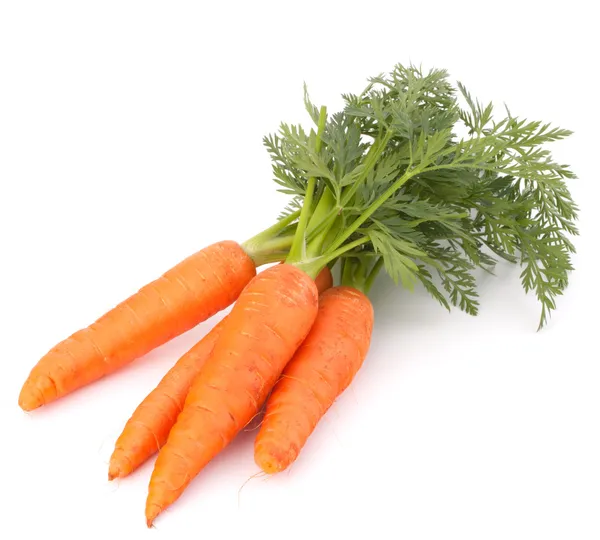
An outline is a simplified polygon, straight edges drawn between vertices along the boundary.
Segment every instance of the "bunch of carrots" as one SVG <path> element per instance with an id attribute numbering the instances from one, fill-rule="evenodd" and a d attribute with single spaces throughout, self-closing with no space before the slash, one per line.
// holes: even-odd
<path id="1" fill-rule="evenodd" d="M 112 373 L 233 304 L 230 313 L 180 359 L 134 411 L 116 442 L 109 466 L 109 479 L 126 477 L 158 451 L 148 490 L 145 516 L 149 527 L 160 513 L 178 499 L 189 483 L 264 407 L 264 415 L 254 446 L 255 461 L 262 471 L 272 475 L 290 466 L 331 404 L 350 385 L 368 354 L 375 314 L 367 294 L 382 270 L 409 290 L 420 282 L 443 307 L 454 305 L 474 315 L 478 308 L 475 269 L 491 270 L 499 257 L 521 265 L 523 287 L 535 292 L 542 305 L 541 328 L 568 282 L 577 210 L 564 181 L 575 177 L 568 167 L 554 162 L 544 144 L 567 137 L 571 132 L 509 115 L 495 122 L 492 105 L 483 106 L 460 84 L 452 86 L 446 71 L 397 65 L 390 73 L 371 78 L 361 94 L 344 94 L 345 109 L 329 116 L 326 107 L 314 107 L 305 90 L 305 106 L 315 125 L 311 130 L 285 124 L 263 140 L 273 162 L 273 174 L 279 190 L 293 197 L 274 225 L 241 244 L 228 240 L 206 247 L 175 266 L 88 326 L 56 345 L 34 366 L 19 395 L 19 406 L 29 412 Z"/>

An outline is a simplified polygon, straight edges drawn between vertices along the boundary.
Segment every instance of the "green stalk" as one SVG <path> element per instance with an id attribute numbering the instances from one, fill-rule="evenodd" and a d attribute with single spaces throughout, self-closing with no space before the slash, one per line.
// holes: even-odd
<path id="1" fill-rule="evenodd" d="M 306 236 L 310 239 L 310 231 L 314 228 L 314 224 L 320 224 L 325 222 L 326 226 L 313 238 L 309 242 L 307 246 L 307 256 L 310 257 L 316 256 L 321 253 L 328 231 L 335 221 L 335 219 L 329 221 L 331 223 L 326 223 L 327 216 L 335 205 L 335 198 L 333 192 L 327 187 L 326 187 L 309 222 L 308 227 L 309 234 Z"/>
<path id="2" fill-rule="evenodd" d="M 251 251 L 244 244 L 243 246 L 245 251 L 252 259 L 257 267 L 273 262 L 284 260 L 287 256 L 288 250 L 292 244 L 294 236 L 292 235 L 286 235 L 288 236 L 278 237 L 263 242 Z"/>
<path id="3" fill-rule="evenodd" d="M 354 281 L 353 277 L 357 267 L 358 260 L 354 258 L 346 258 L 341 278 L 341 284 L 347 286 L 352 286 Z"/>
<path id="4" fill-rule="evenodd" d="M 313 176 L 308 179 L 303 205 L 301 210 L 298 224 L 292 245 L 290 249 L 287 261 L 293 263 L 301 260 L 304 254 L 305 242 L 305 233 L 309 220 L 312 207 L 312 203 L 316 181 Z M 315 148 L 316 152 L 320 153 L 322 142 L 322 135 L 326 126 L 327 114 L 327 110 L 324 105 L 320 110 L 317 135 L 316 134 Z"/>
<path id="5" fill-rule="evenodd" d="M 340 283 L 344 282 L 343 281 L 343 278 L 346 265 L 346 263 L 348 259 L 344 257 L 340 258 L 340 264 L 339 275 Z"/>
<path id="6" fill-rule="evenodd" d="M 341 205 L 344 206 L 350 201 L 358 189 L 366 179 L 368 175 L 375 166 L 386 148 L 388 143 L 393 136 L 393 130 L 388 130 L 383 138 L 375 141 L 368 151 L 364 161 L 364 167 L 360 174 L 352 185 L 344 189 L 344 191 Z"/>
<path id="7" fill-rule="evenodd" d="M 371 265 L 369 261 L 362 260 L 357 257 L 353 257 L 350 253 L 350 256 L 346 262 L 345 270 L 341 278 L 341 284 L 344 286 L 351 287 L 366 294 L 368 293 L 368 289 L 370 286 L 369 279 L 373 279 L 377 272 L 377 263 L 369 273 L 369 270 Z"/>
<path id="8" fill-rule="evenodd" d="M 308 220 L 312 205 L 312 202 L 316 180 L 313 176 L 308 179 L 307 187 L 298 225 L 290 251 L 289 250 L 288 262 L 292 263 L 301 260 L 304 254 L 305 242 L 305 233 Z"/>
<path id="9" fill-rule="evenodd" d="M 298 267 L 314 279 L 323 268 L 330 262 L 336 259 L 345 253 L 370 241 L 369 237 L 362 237 L 334 250 L 315 258 L 293 264 Z"/>
<path id="10" fill-rule="evenodd" d="M 380 157 L 393 135 L 393 131 L 387 131 L 383 139 L 374 142 L 367 153 L 364 162 L 364 167 L 360 174 L 355 180 L 351 186 L 347 187 L 343 194 L 341 204 L 333 207 L 325 218 L 315 228 L 309 231 L 309 242 L 324 231 L 326 236 L 328 230 L 331 228 L 338 214 L 340 209 L 347 205 L 358 189 L 366 179 L 368 175 L 375 166 Z"/>
<path id="11" fill-rule="evenodd" d="M 264 250 L 272 251 L 288 249 L 291 245 L 293 241 L 294 235 L 286 235 L 288 236 L 278 237 L 263 243 L 262 246 Z"/>
<path id="12" fill-rule="evenodd" d="M 367 276 L 364 285 L 364 292 L 367 296 L 378 274 L 384 265 L 384 261 L 383 257 L 379 257 L 377 261 Z"/>
<path id="13" fill-rule="evenodd" d="M 287 251 L 277 251 L 266 254 L 260 256 L 259 260 L 260 264 L 257 264 L 257 267 L 262 265 L 267 264 L 275 263 L 284 261 L 287 257 L 288 253 Z"/>
<path id="14" fill-rule="evenodd" d="M 289 248 L 293 236 L 289 236 L 278 238 L 278 234 L 281 232 L 298 218 L 300 214 L 300 210 L 297 211 L 282 219 L 273 225 L 242 243 L 242 247 L 249 257 L 253 259 L 257 267 L 267 262 L 263 262 L 265 257 L 270 255 L 273 251 Z"/>
<path id="15" fill-rule="evenodd" d="M 341 285 L 354 288 L 368 295 L 369 292 L 377 275 L 383 266 L 383 258 L 379 257 L 375 264 L 371 266 L 370 260 L 363 260 L 350 254 L 343 262 L 343 271 L 340 277 Z"/>
<path id="16" fill-rule="evenodd" d="M 359 260 L 357 268 L 354 273 L 354 278 L 356 282 L 360 284 L 361 288 L 360 290 L 364 290 L 364 285 L 366 281 L 367 273 L 367 267 L 364 262 Z"/>
<path id="17" fill-rule="evenodd" d="M 331 247 L 332 249 L 336 249 L 346 241 L 351 235 L 355 233 L 362 224 L 404 184 L 411 178 L 419 172 L 418 167 L 410 171 L 407 171 L 395 182 L 375 201 L 349 226 L 343 231 L 333 243 Z"/>
<path id="18" fill-rule="evenodd" d="M 325 237 L 333 226 L 338 216 L 339 208 L 335 204 L 328 212 L 321 221 L 322 222 L 316 224 L 314 228 L 309 228 L 307 235 L 307 239 L 310 243 L 318 236 L 323 233 Z"/>

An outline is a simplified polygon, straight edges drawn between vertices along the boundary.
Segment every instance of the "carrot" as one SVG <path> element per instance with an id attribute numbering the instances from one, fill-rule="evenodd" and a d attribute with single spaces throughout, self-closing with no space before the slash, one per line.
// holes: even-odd
<path id="1" fill-rule="evenodd" d="M 231 304 L 256 273 L 255 264 L 238 243 L 231 241 L 223 241 L 207 247 L 187 258 L 114 308 L 88 327 L 75 333 L 51 349 L 35 366 L 23 386 L 19 398 L 21 408 L 28 411 L 49 403 L 116 370 L 187 330 Z"/>
<path id="2" fill-rule="evenodd" d="M 146 505 L 146 519 L 149 527 L 160 512 L 179 498 L 188 484 L 216 454 L 229 444 L 234 437 L 256 414 L 285 366 L 308 333 L 317 314 L 318 304 L 318 292 L 312 277 L 288 263 L 272 267 L 257 275 L 243 291 L 224 324 L 211 356 L 194 381 L 185 401 L 184 407 L 170 433 L 166 444 L 160 451 L 151 477 Z"/>
<path id="3" fill-rule="evenodd" d="M 255 461 L 263 471 L 270 474 L 282 471 L 294 462 L 316 425 L 336 399 L 350 384 L 363 362 L 369 347 L 373 324 L 373 308 L 367 296 L 358 290 L 350 287 L 335 287 L 325 292 L 320 298 L 318 316 L 309 334 L 285 369 L 267 401 L 265 416 L 255 442 Z"/>
<path id="4" fill-rule="evenodd" d="M 324 267 L 317 276 L 315 280 L 315 284 L 317 288 L 319 295 L 320 295 L 324 292 L 329 289 L 333 286 L 333 277 L 331 272 L 328 267 Z"/>
<path id="5" fill-rule="evenodd" d="M 203 367 L 209 357 L 225 323 L 226 317 L 217 324 L 204 338 L 181 357 L 155 388 L 141 403 L 127 422 L 123 431 L 117 440 L 109 465 L 109 480 L 129 475 L 165 444 L 169 433 L 183 407 L 186 396 L 193 381 Z M 326 266 L 317 277 L 315 283 L 320 293 L 332 286 L 332 274 Z"/>
<path id="6" fill-rule="evenodd" d="M 127 422 L 123 431 L 117 440 L 109 464 L 108 480 L 129 475 L 164 445 L 170 431 L 183 407 L 184 402 L 194 377 L 198 374 L 209 357 L 220 334 L 226 319 L 224 318 L 201 340 L 182 356 L 163 378 L 158 385 L 141 403 Z"/>

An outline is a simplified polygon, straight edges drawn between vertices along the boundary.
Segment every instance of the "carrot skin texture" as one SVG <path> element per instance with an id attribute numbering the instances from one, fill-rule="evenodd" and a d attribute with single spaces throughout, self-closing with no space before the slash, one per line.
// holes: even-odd
<path id="1" fill-rule="evenodd" d="M 255 264 L 238 243 L 231 241 L 223 241 L 204 248 L 186 259 L 112 309 L 86 328 L 78 331 L 51 349 L 32 370 L 24 384 L 19 397 L 19 405 L 26 411 L 33 410 L 111 373 L 198 324 L 233 303 L 244 287 L 256 274 Z"/>
<path id="2" fill-rule="evenodd" d="M 255 462 L 266 473 L 271 474 L 283 471 L 295 461 L 299 453 L 319 421 L 337 398 L 350 384 L 366 357 L 370 343 L 374 318 L 372 305 L 364 293 L 349 287 L 335 287 L 325 292 L 320 298 L 317 318 L 309 334 L 285 369 L 267 401 L 265 415 L 255 442 Z"/>
<path id="3" fill-rule="evenodd" d="M 183 407 L 189 388 L 211 354 L 225 320 L 224 318 L 207 334 L 178 360 L 176 364 L 170 369 L 157 386 L 140 404 L 127 422 L 115 445 L 109 464 L 109 480 L 128 476 L 161 448 L 166 443 L 169 433 Z"/>
<path id="4" fill-rule="evenodd" d="M 285 366 L 308 333 L 317 314 L 318 304 L 318 293 L 315 283 L 307 274 L 291 265 L 285 264 L 272 267 L 257 275 L 244 290 L 227 318 L 210 358 L 194 381 L 185 401 L 184 407 L 170 433 L 166 444 L 160 451 L 151 477 L 146 505 L 146 519 L 149 527 L 158 514 L 180 497 L 189 483 L 217 453 L 230 443 L 233 438 L 256 414 Z"/>
<path id="5" fill-rule="evenodd" d="M 226 317 L 178 360 L 156 387 L 141 403 L 127 422 L 123 431 L 116 442 L 109 466 L 109 480 L 125 477 L 130 474 L 161 448 L 166 442 L 170 431 L 183 407 L 189 388 L 212 352 Z M 324 268 L 315 281 L 319 294 L 332 286 L 332 276 L 329 268 Z"/>

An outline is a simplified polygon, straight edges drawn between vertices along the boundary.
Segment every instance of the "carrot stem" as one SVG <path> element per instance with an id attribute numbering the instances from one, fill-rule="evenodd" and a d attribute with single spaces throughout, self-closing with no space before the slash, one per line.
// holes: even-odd
<path id="1" fill-rule="evenodd" d="M 288 235 L 286 236 L 278 237 L 258 243 L 248 244 L 244 244 L 243 247 L 248 254 L 252 259 L 257 267 L 274 262 L 285 260 L 288 254 L 288 250 L 292 244 L 294 236 L 292 235 Z"/>
<path id="2" fill-rule="evenodd" d="M 344 191 L 340 202 L 338 202 L 331 208 L 329 212 L 314 228 L 310 228 L 307 240 L 311 241 L 316 237 L 325 231 L 325 236 L 334 224 L 340 210 L 346 206 L 352 198 L 358 188 L 362 185 L 370 172 L 375 166 L 377 162 L 387 145 L 393 134 L 393 131 L 387 131 L 385 135 L 382 139 L 376 139 L 366 155 L 363 172 L 357 178 L 353 184 Z M 338 242 L 336 247 L 339 247 L 347 237 L 343 240 Z"/>
<path id="3" fill-rule="evenodd" d="M 305 261 L 294 263 L 294 265 L 302 270 L 314 279 L 323 268 L 330 262 L 336 259 L 345 253 L 370 241 L 369 237 L 362 237 L 349 243 L 348 243 L 334 251 L 322 255 L 316 258 L 313 258 Z"/>
<path id="4" fill-rule="evenodd" d="M 306 245 L 306 240 L 305 236 L 312 208 L 313 199 L 316 182 L 316 178 L 312 176 L 308 180 L 303 205 L 301 210 L 298 224 L 292 245 L 290 249 L 287 261 L 291 263 L 301 260 L 303 257 Z M 322 144 L 322 136 L 325 129 L 327 118 L 327 109 L 324 105 L 320 110 L 318 126 L 315 143 L 315 151 L 319 154 Z"/>
<path id="5" fill-rule="evenodd" d="M 407 171 L 395 182 L 379 197 L 351 224 L 346 228 L 341 233 L 332 244 L 332 249 L 336 249 L 346 241 L 351 235 L 355 233 L 362 224 L 383 204 L 388 200 L 391 196 L 396 191 L 411 178 L 420 172 L 420 169 L 417 168 Z"/>
<path id="6" fill-rule="evenodd" d="M 384 262 L 383 257 L 379 257 L 377 261 L 367 276 L 364 285 L 364 293 L 368 295 L 368 294 L 371 289 L 375 279 L 383 266 Z"/>
<path id="7" fill-rule="evenodd" d="M 353 276 L 357 266 L 358 262 L 355 258 L 349 258 L 345 260 L 345 262 L 341 278 L 341 282 L 343 285 L 347 285 L 353 282 Z"/>
<path id="8" fill-rule="evenodd" d="M 242 244 L 242 248 L 255 263 L 257 267 L 270 262 L 271 256 L 275 251 L 282 250 L 286 250 L 291 246 L 293 239 L 293 235 L 279 237 L 278 235 L 300 217 L 300 210 L 297 210 L 263 231 L 247 240 Z"/>
<path id="9" fill-rule="evenodd" d="M 392 137 L 394 132 L 391 130 L 387 130 L 384 136 L 380 138 L 379 134 L 367 153 L 364 163 L 364 167 L 360 175 L 353 184 L 344 189 L 342 200 L 342 206 L 346 206 L 350 201 L 356 192 L 363 184 L 370 172 L 374 169 Z"/>
<path id="10" fill-rule="evenodd" d="M 331 220 L 328 216 L 335 205 L 335 198 L 333 192 L 327 187 L 326 187 L 308 224 L 308 232 L 307 237 L 309 241 L 307 248 L 307 256 L 317 256 L 322 250 L 324 244 L 329 231 L 335 222 L 335 214 Z M 310 239 L 310 231 L 315 228 L 315 223 L 319 226 L 323 221 L 325 226 L 320 227 L 320 231 L 314 238 Z"/>

